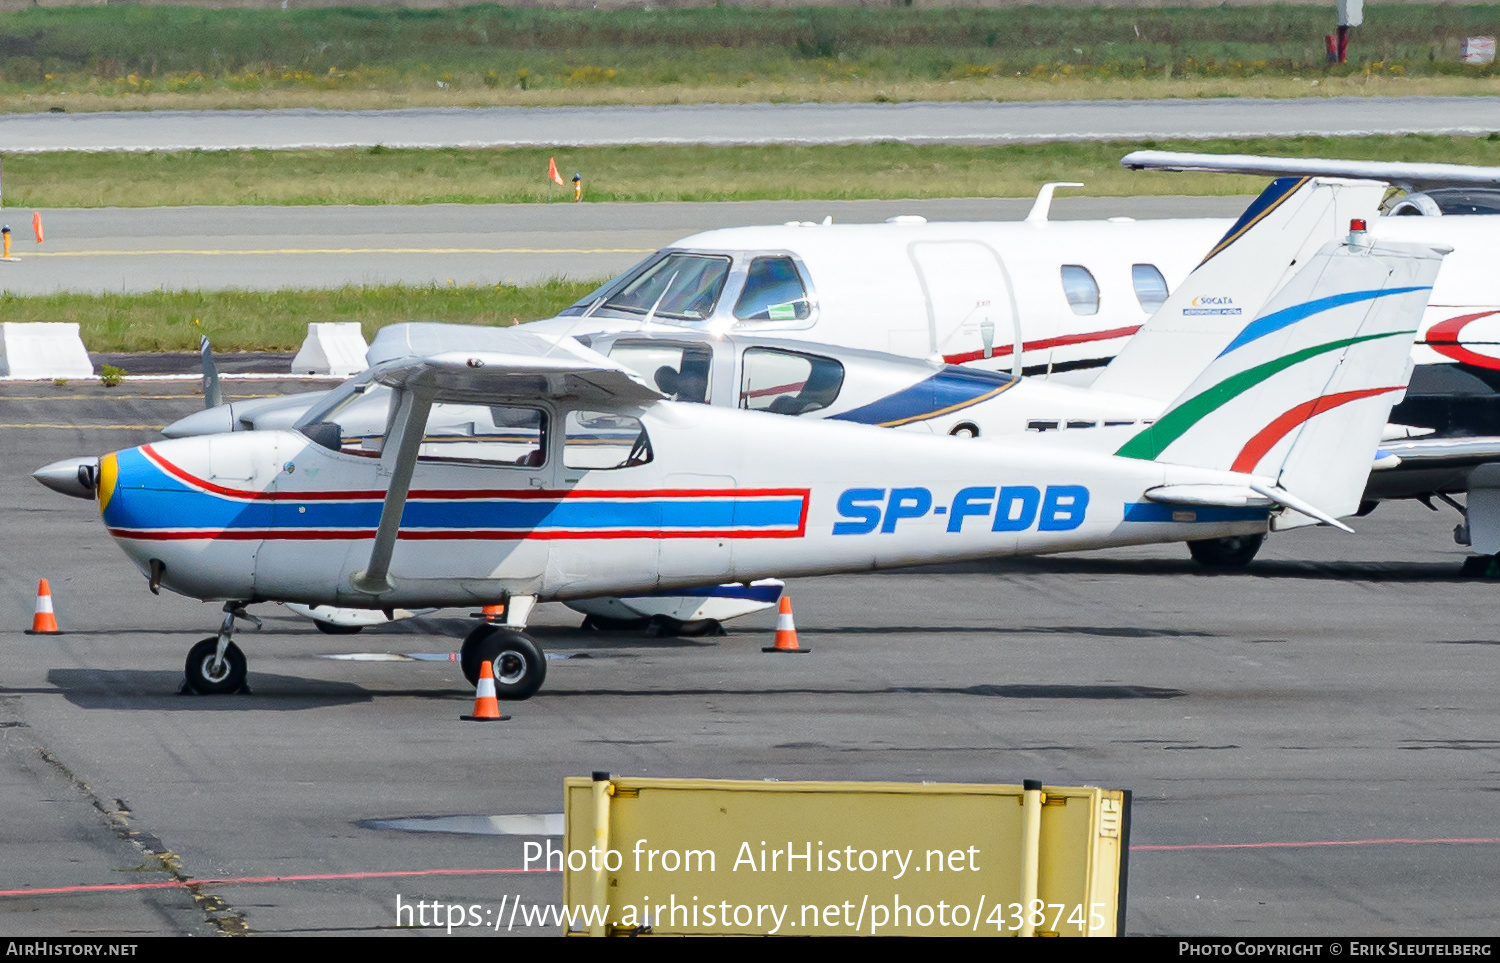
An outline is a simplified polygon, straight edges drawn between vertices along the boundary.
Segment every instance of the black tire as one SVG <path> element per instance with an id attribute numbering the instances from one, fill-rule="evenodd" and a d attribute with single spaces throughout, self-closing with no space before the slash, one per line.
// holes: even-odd
<path id="1" fill-rule="evenodd" d="M 535 641 L 518 630 L 501 626 L 482 625 L 470 632 L 461 646 L 460 663 L 465 677 L 471 685 L 477 685 L 481 666 L 484 661 L 491 661 L 497 697 L 502 700 L 520 701 L 529 698 L 541 688 L 546 676 L 545 655 Z"/>
<path id="2" fill-rule="evenodd" d="M 1195 541 L 1191 541 L 1187 543 L 1192 558 L 1200 564 L 1208 567 L 1223 568 L 1244 567 L 1254 559 L 1265 539 L 1265 534 L 1256 534 Z"/>
<path id="3" fill-rule="evenodd" d="M 227 694 L 237 692 L 244 688 L 247 672 L 247 660 L 239 647 L 232 642 L 226 648 L 224 658 L 216 673 L 213 668 L 218 642 L 218 637 L 210 637 L 202 640 L 191 648 L 185 663 L 185 678 L 187 686 L 198 694 L 207 695 Z"/>
<path id="4" fill-rule="evenodd" d="M 649 620 L 648 634 L 654 637 L 674 637 L 685 638 L 690 637 L 723 636 L 727 634 L 718 620 L 710 619 L 702 619 L 685 622 L 661 616 L 657 616 Z"/>
<path id="5" fill-rule="evenodd" d="M 587 631 L 609 632 L 628 631 L 637 631 L 646 629 L 651 623 L 650 618 L 628 619 L 620 619 L 590 614 L 586 615 L 580 627 Z"/>
<path id="6" fill-rule="evenodd" d="M 332 623 L 314 619 L 313 621 L 316 628 L 322 633 L 332 635 L 352 635 L 361 632 L 364 627 L 356 625 L 351 626 Z"/>

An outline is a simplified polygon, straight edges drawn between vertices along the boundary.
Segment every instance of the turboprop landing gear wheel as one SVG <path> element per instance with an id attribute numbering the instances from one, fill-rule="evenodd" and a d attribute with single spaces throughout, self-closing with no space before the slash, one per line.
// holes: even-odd
<path id="1" fill-rule="evenodd" d="M 363 626 L 355 625 L 343 625 L 314 619 L 313 622 L 316 628 L 322 633 L 332 635 L 348 635 L 357 634 L 362 631 Z"/>
<path id="2" fill-rule="evenodd" d="M 620 619 L 590 614 L 586 615 L 580 627 L 586 631 L 608 632 L 625 631 L 636 631 L 644 629 L 651 624 L 651 620 L 647 618 L 631 619 Z"/>
<path id="3" fill-rule="evenodd" d="M 194 692 L 204 695 L 212 695 L 233 693 L 244 689 L 247 671 L 247 661 L 242 651 L 232 642 L 227 645 L 223 658 L 215 666 L 218 643 L 218 637 L 208 637 L 194 645 L 188 654 L 185 666 L 185 678 L 187 686 Z"/>
<path id="4" fill-rule="evenodd" d="M 1191 541 L 1187 543 L 1192 558 L 1198 563 L 1208 567 L 1226 568 L 1247 566 L 1254 558 L 1265 540 L 1265 534 L 1256 534 L 1195 541 Z"/>
<path id="5" fill-rule="evenodd" d="M 498 699 L 517 701 L 527 699 L 540 689 L 546 677 L 545 655 L 534 640 L 516 629 L 502 626 L 481 625 L 469 633 L 461 646 L 460 662 L 464 675 L 471 685 L 477 685 L 481 664 L 486 661 L 491 662 Z"/>

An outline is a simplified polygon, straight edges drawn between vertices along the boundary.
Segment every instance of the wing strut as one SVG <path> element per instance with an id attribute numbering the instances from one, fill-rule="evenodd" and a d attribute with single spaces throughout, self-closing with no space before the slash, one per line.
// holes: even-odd
<path id="1" fill-rule="evenodd" d="M 394 587 L 388 575 L 417 457 L 424 436 L 432 401 L 431 395 L 403 387 L 397 387 L 394 413 L 382 452 L 379 473 L 390 478 L 369 561 L 365 569 L 352 575 L 351 584 L 356 590 L 378 596 Z"/>

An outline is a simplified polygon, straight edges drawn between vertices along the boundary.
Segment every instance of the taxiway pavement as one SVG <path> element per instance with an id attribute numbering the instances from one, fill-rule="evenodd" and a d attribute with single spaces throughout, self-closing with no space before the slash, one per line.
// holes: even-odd
<path id="1" fill-rule="evenodd" d="M 273 207 L 211 207 L 43 210 L 46 240 L 41 246 L 17 233 L 14 262 L 0 263 L 0 291 L 21 294 L 179 290 L 322 288 L 376 284 L 526 284 L 550 278 L 600 279 L 618 274 L 654 250 L 687 235 L 712 228 L 833 218 L 839 222 L 877 222 L 899 214 L 918 214 L 934 220 L 1021 219 L 1033 203 L 1026 198 L 886 201 L 792 201 L 697 203 Z M 1236 217 L 1249 199 L 1240 197 L 1093 198 L 1061 196 L 1053 204 L 1056 218 Z"/>
<path id="2" fill-rule="evenodd" d="M 880 142 L 983 144 L 1077 140 L 1189 139 L 1390 134 L 1484 134 L 1500 128 L 1500 97 L 1308 97 L 1279 99 L 1223 98 L 1184 100 L 906 103 L 902 104 L 717 104 L 649 106 L 438 108 L 346 112 L 311 109 L 10 114 L 0 118 L 0 140 L 9 152 L 348 148 L 380 145 L 405 148 L 535 146 L 605 146 L 639 144 L 838 144 Z"/>
<path id="3" fill-rule="evenodd" d="M 631 775 L 752 778 L 1092 783 L 1136 792 L 1127 929 L 1135 934 L 1492 936 L 1500 869 L 1500 720 L 1494 710 L 1494 582 L 1458 580 L 1452 513 L 1392 504 L 1357 522 L 1358 536 L 1311 529 L 1276 535 L 1247 572 L 1211 573 L 1169 547 L 793 581 L 789 586 L 806 657 L 764 656 L 772 616 L 745 619 L 721 639 L 608 638 L 579 632 L 577 615 L 557 605 L 540 606 L 533 631 L 555 656 L 545 689 L 500 725 L 463 724 L 474 696 L 448 661 L 338 661 L 325 655 L 447 653 L 468 623 L 464 613 L 333 638 L 269 605 L 265 630 L 241 633 L 254 694 L 211 699 L 176 695 L 186 649 L 217 626 L 217 606 L 152 594 L 104 533 L 94 507 L 35 485 L 28 472 L 54 459 L 137 444 L 200 403 L 188 387 L 134 384 L 118 388 L 9 384 L 0 388 L 0 695 L 0 933 L 34 935 L 377 933 L 395 928 L 397 897 L 498 906 L 502 898 L 555 902 L 561 890 L 557 875 L 517 873 L 526 836 L 383 830 L 374 821 L 416 816 L 556 813 L 564 777 L 602 770 Z M 37 578 L 49 577 L 65 636 L 26 637 Z M 231 882 L 147 889 L 140 885 L 211 879 Z M 272 389 L 231 381 L 230 394 Z"/>

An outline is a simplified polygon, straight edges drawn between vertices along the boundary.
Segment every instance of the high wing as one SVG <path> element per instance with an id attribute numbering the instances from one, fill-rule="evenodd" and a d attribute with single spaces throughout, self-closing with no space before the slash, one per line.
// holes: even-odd
<path id="1" fill-rule="evenodd" d="M 387 490 L 368 565 L 354 577 L 355 588 L 377 596 L 391 587 L 388 574 L 412 476 L 434 401 L 499 403 L 550 398 L 578 401 L 603 408 L 628 407 L 663 399 L 663 394 L 645 384 L 637 375 L 569 338 L 550 339 L 522 332 L 495 328 L 463 328 L 433 324 L 408 324 L 385 329 L 393 333 L 372 347 L 368 379 L 390 387 L 394 393 L 392 421 L 381 454 L 380 474 L 388 479 Z M 434 347 L 446 350 L 420 356 L 409 352 Z"/>
<path id="2" fill-rule="evenodd" d="M 436 400 L 502 402 L 507 399 L 570 398 L 593 404 L 638 404 L 662 399 L 662 395 L 632 372 L 568 337 L 546 337 L 518 330 L 419 322 L 388 326 L 378 334 L 367 355 L 372 379 L 388 386 L 432 395 Z"/>
<path id="3" fill-rule="evenodd" d="M 1127 154 L 1120 162 L 1126 169 L 1253 174 L 1276 177 L 1289 176 L 1331 176 L 1385 181 L 1408 191 L 1417 191 L 1446 186 L 1500 186 L 1500 167 L 1479 167 L 1450 164 L 1344 160 L 1321 158 L 1284 158 L 1249 155 L 1222 155 L 1198 153 L 1143 150 Z"/>

